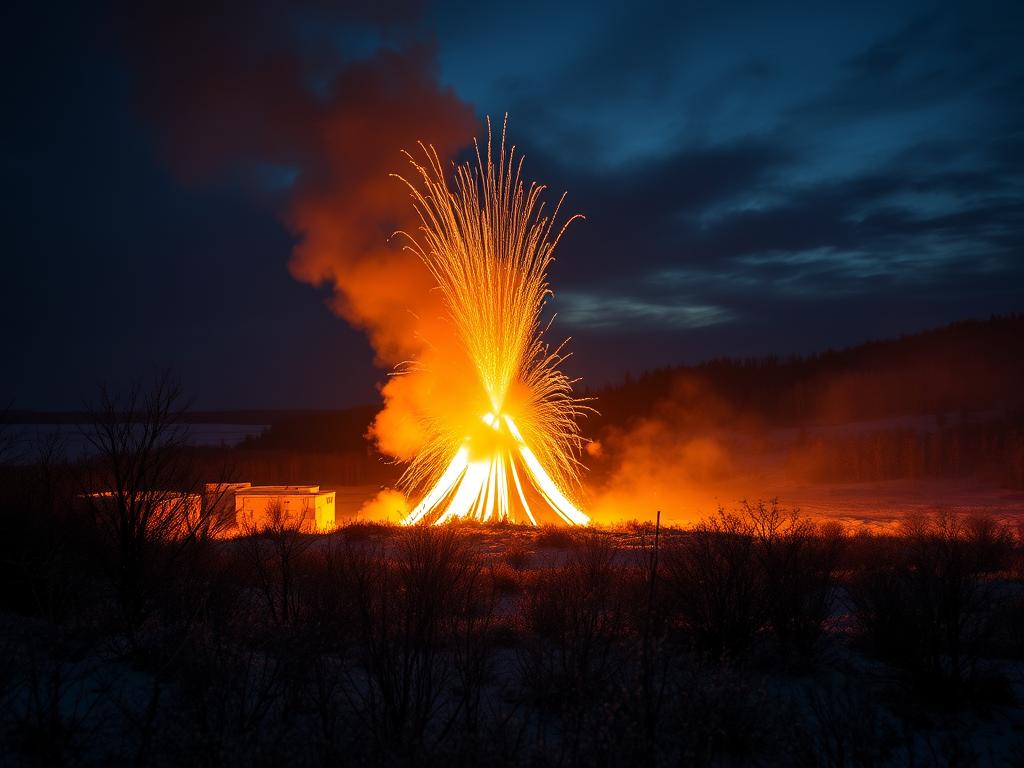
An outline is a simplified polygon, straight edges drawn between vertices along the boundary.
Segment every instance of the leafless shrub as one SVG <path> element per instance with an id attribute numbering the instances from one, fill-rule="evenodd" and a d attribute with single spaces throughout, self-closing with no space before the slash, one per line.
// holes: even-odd
<path id="1" fill-rule="evenodd" d="M 476 748 L 469 752 L 463 751 L 464 758 L 471 758 L 482 749 L 481 739 L 493 724 L 485 721 L 484 695 L 493 678 L 495 611 L 500 590 L 490 569 L 482 569 L 475 561 L 467 572 L 462 593 L 454 596 L 453 616 L 449 619 L 455 687 L 453 691 L 455 698 L 457 740 L 466 740 L 466 745 Z"/>
<path id="2" fill-rule="evenodd" d="M 822 633 L 836 588 L 836 572 L 845 541 L 841 526 L 827 524 L 820 526 L 800 518 L 798 510 L 782 510 L 775 499 L 769 502 L 742 502 L 742 513 L 750 522 L 759 558 L 768 626 L 784 651 L 788 652 L 791 659 L 805 661 L 812 659 L 816 644 Z"/>
<path id="3" fill-rule="evenodd" d="M 98 404 L 91 409 L 83 434 L 95 455 L 84 468 L 82 497 L 90 509 L 105 546 L 104 562 L 108 562 L 122 620 L 130 626 L 138 625 L 151 609 L 155 592 L 166 586 L 177 572 L 177 566 L 191 548 L 206 543 L 216 532 L 216 522 L 202 503 L 203 482 L 187 448 L 187 430 L 181 419 L 183 406 L 181 388 L 166 375 L 156 379 L 148 390 L 136 385 L 120 398 L 102 388 Z"/>
<path id="4" fill-rule="evenodd" d="M 528 585 L 521 603 L 520 621 L 524 639 L 518 653 L 521 682 L 529 705 L 557 718 L 548 725 L 559 730 L 558 748 L 566 761 L 573 762 L 582 759 L 581 750 L 587 746 L 590 732 L 601 727 L 603 709 L 615 687 L 615 679 L 621 668 L 627 617 L 620 590 L 621 582 L 616 550 L 610 538 L 597 533 L 578 534 L 577 544 L 563 565 L 539 571 Z"/>
<path id="5" fill-rule="evenodd" d="M 559 526 L 547 525 L 541 527 L 537 533 L 535 539 L 535 543 L 537 547 L 547 547 L 559 549 L 566 549 L 570 548 L 574 545 L 575 537 L 573 531 L 565 527 Z"/>
<path id="6" fill-rule="evenodd" d="M 347 540 L 353 542 L 366 540 L 375 537 L 386 538 L 391 536 L 400 530 L 399 526 L 388 523 L 376 522 L 352 522 L 343 526 L 342 530 Z"/>
<path id="7" fill-rule="evenodd" d="M 278 626 L 295 625 L 303 616 L 304 581 L 308 580 L 304 557 L 314 539 L 307 531 L 310 515 L 307 507 L 293 514 L 286 510 L 279 498 L 268 502 L 266 519 L 242 521 L 242 529 L 246 535 L 238 542 L 247 567 L 254 579 L 271 623 Z"/>
<path id="8" fill-rule="evenodd" d="M 387 557 L 380 548 L 349 549 L 348 570 L 356 603 L 357 623 L 357 656 L 363 672 L 348 681 L 347 693 L 379 754 L 392 754 L 398 759 L 408 760 L 443 741 L 459 718 L 470 728 L 478 713 L 480 688 L 486 678 L 489 650 L 486 635 L 493 609 L 493 595 L 484 572 L 455 529 L 416 527 L 403 532 L 395 557 Z M 447 696 L 454 684 L 458 692 L 453 700 Z"/>
<path id="9" fill-rule="evenodd" d="M 1019 521 L 1016 526 L 1015 544 L 1012 555 L 1009 574 L 1012 579 L 1019 583 L 1024 581 L 1024 521 Z"/>
<path id="10" fill-rule="evenodd" d="M 725 664 L 716 666 L 691 665 L 686 668 L 677 683 L 670 711 L 666 715 L 666 735 L 661 749 L 667 764 L 702 766 L 784 764 L 785 727 L 793 718 L 792 710 L 783 699 L 768 691 L 746 672 Z"/>
<path id="11" fill-rule="evenodd" d="M 514 594 L 519 592 L 522 588 L 522 579 L 521 573 L 505 562 L 497 562 L 489 565 L 488 572 L 495 590 L 504 594 Z"/>
<path id="12" fill-rule="evenodd" d="M 621 526 L 624 530 L 632 534 L 643 536 L 652 536 L 655 534 L 656 524 L 648 520 L 640 520 L 635 518 L 625 521 Z"/>
<path id="13" fill-rule="evenodd" d="M 510 540 L 503 553 L 503 558 L 506 563 L 513 568 L 519 570 L 525 569 L 530 563 L 532 556 L 532 552 L 519 537 L 515 537 Z"/>
<path id="14" fill-rule="evenodd" d="M 341 534 L 335 533 L 320 540 L 307 556 L 306 570 L 308 574 L 309 587 L 306 599 L 307 607 L 305 619 L 318 651 L 328 654 L 342 657 L 347 655 L 353 642 L 358 617 L 357 612 L 358 602 L 355 594 L 349 561 L 350 547 Z"/>
<path id="15" fill-rule="evenodd" d="M 534 555 L 534 533 L 514 529 L 361 527 L 324 536 L 307 535 L 301 513 L 296 519 L 272 508 L 266 524 L 251 527 L 240 538 L 189 546 L 172 559 L 166 551 L 176 539 L 152 544 L 174 586 L 147 593 L 144 620 L 129 631 L 101 624 L 89 629 L 107 635 L 80 652 L 90 663 L 99 653 L 109 654 L 121 682 L 102 688 L 64 656 L 41 648 L 32 697 L 24 664 L 5 664 L 0 647 L 0 763 L 10 754 L 30 762 L 86 761 L 241 764 L 794 764 L 799 766 L 864 766 L 912 759 L 922 765 L 986 754 L 975 735 L 951 725 L 948 712 L 917 715 L 921 702 L 986 703 L 989 712 L 1006 712 L 992 668 L 1005 664 L 1022 636 L 1012 623 L 1021 606 L 1000 598 L 1019 587 L 1010 582 L 1017 542 L 992 521 L 951 517 L 908 522 L 901 536 L 847 537 L 839 526 L 815 525 L 770 501 L 742 505 L 687 532 L 637 524 L 629 533 L 569 531 L 569 544 Z M 823 627 L 840 565 L 862 645 L 820 658 L 806 694 L 790 699 L 792 657 L 811 656 Z M 69 587 L 68 607 L 107 583 L 70 549 L 68 562 L 86 567 L 78 585 L 71 566 L 60 566 L 61 549 L 51 551 L 53 567 L 40 596 Z M 79 620 L 57 601 L 57 610 L 31 610 L 70 630 Z M 850 664 L 856 685 L 830 683 L 837 671 L 826 664 Z M 54 702 L 72 702 L 89 684 L 100 704 L 82 696 L 71 710 Z M 865 646 L 893 665 L 868 661 L 856 653 Z M 841 651 L 846 635 L 833 631 L 834 646 Z M 893 725 L 906 718 L 902 742 Z"/>
<path id="16" fill-rule="evenodd" d="M 0 747 L 0 761 L 17 757 L 28 765 L 74 765 L 87 763 L 95 737 L 101 725 L 97 710 L 98 698 L 94 690 L 94 664 L 89 660 L 75 660 L 76 653 L 56 638 L 39 638 L 35 647 L 23 649 L 18 661 L 20 668 L 8 709 L 3 718 L 7 731 Z M 2 755 L 8 748 L 14 754 Z"/>
<path id="17" fill-rule="evenodd" d="M 660 560 L 662 540 L 659 516 L 656 524 L 634 528 L 639 537 L 632 564 L 620 570 L 621 587 L 627 618 L 625 637 L 628 644 L 621 677 L 623 691 L 618 717 L 624 718 L 630 738 L 628 760 L 646 763 L 656 762 L 665 740 L 675 738 L 665 729 L 665 716 L 671 696 L 675 693 L 679 649 L 672 641 L 669 631 L 673 611 L 671 597 L 665 588 Z"/>
<path id="18" fill-rule="evenodd" d="M 1002 536 L 994 533 L 989 525 L 967 524 L 958 516 L 942 514 L 929 518 L 908 518 L 898 539 L 888 541 L 874 565 L 864 568 L 851 579 L 848 590 L 860 634 L 874 653 L 908 671 L 916 688 L 931 695 L 931 703 L 956 703 L 971 695 L 987 676 L 982 660 L 984 648 L 993 631 L 993 608 L 999 597 L 997 585 L 982 576 L 1001 563 Z"/>
<path id="19" fill-rule="evenodd" d="M 743 502 L 733 513 L 720 508 L 717 515 L 698 523 L 692 531 L 673 538 L 664 555 L 666 583 L 676 597 L 685 628 L 690 633 L 698 650 L 716 659 L 745 652 L 762 632 L 769 631 L 780 645 L 795 658 L 810 659 L 828 613 L 835 586 L 835 575 L 844 540 L 841 528 L 817 526 L 801 518 L 796 510 L 786 510 L 775 501 Z"/>
<path id="20" fill-rule="evenodd" d="M 991 516 L 980 514 L 972 514 L 962 520 L 962 530 L 957 533 L 965 539 L 970 550 L 973 561 L 973 569 L 980 574 L 991 574 L 1012 572 L 1015 556 L 1016 543 L 1013 531 L 1010 527 L 997 521 Z"/>
<path id="21" fill-rule="evenodd" d="M 764 625 L 766 614 L 761 566 L 750 524 L 738 515 L 720 508 L 717 516 L 701 522 L 691 532 L 676 538 L 664 551 L 665 576 L 668 588 L 672 590 L 684 623 L 698 650 L 716 659 L 746 650 Z"/>
<path id="22" fill-rule="evenodd" d="M 809 768 L 869 768 L 888 763 L 898 742 L 893 724 L 867 692 L 846 679 L 842 685 L 808 686 L 804 694 L 806 714 L 794 723 L 793 758 L 795 764 Z"/>
<path id="23" fill-rule="evenodd" d="M 94 530 L 73 508 L 76 482 L 72 469 L 63 458 L 62 441 L 57 433 L 40 438 L 35 451 L 35 462 L 25 466 L 0 468 L 0 603 L 6 609 L 68 624 L 86 623 L 99 591 L 96 586 L 98 566 L 93 546 Z"/>
<path id="24" fill-rule="evenodd" d="M 289 751 L 285 746 L 292 722 L 285 698 L 286 687 L 285 670 L 281 660 L 235 635 L 211 636 L 197 639 L 182 656 L 174 672 L 176 696 L 170 708 L 171 720 L 167 725 L 159 751 L 169 756 L 173 762 L 203 762 L 211 764 L 241 765 L 261 761 L 272 761 L 275 753 L 283 760 Z"/>

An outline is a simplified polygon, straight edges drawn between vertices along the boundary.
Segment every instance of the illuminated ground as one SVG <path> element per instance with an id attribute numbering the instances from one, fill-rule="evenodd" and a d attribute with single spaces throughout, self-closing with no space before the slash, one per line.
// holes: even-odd
<path id="1" fill-rule="evenodd" d="M 818 520 L 836 520 L 850 526 L 884 529 L 912 514 L 925 514 L 937 512 L 982 513 L 1008 523 L 1024 522 L 1024 492 L 999 488 L 973 480 L 903 480 L 868 483 L 833 484 L 791 484 L 766 482 L 767 478 L 754 476 L 743 482 L 716 485 L 711 482 L 701 489 L 687 492 L 679 505 L 664 504 L 663 523 L 686 526 L 715 513 L 719 503 L 729 509 L 744 498 L 752 499 L 777 497 L 784 506 L 796 506 L 805 516 Z M 335 486 L 338 525 L 366 519 L 357 515 L 361 506 L 378 492 L 378 486 Z M 599 524 L 613 527 L 631 520 L 654 520 L 654 510 L 639 508 L 623 510 L 618 520 L 601 518 Z"/>

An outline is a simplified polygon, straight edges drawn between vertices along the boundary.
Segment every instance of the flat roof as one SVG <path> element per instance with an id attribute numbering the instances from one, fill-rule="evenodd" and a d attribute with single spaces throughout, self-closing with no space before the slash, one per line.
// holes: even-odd
<path id="1" fill-rule="evenodd" d="M 269 485 L 265 486 L 252 486 L 238 489 L 235 496 L 268 496 L 320 495 L 334 492 L 332 491 L 321 491 L 319 485 Z"/>

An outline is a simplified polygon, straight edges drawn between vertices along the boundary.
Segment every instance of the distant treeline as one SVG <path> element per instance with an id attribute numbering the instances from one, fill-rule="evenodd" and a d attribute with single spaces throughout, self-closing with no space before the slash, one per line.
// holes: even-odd
<path id="1" fill-rule="evenodd" d="M 630 445 L 658 434 L 657 453 L 671 464 L 675 447 L 697 438 L 722 439 L 723 435 L 756 437 L 763 454 L 784 454 L 788 478 L 798 482 L 861 482 L 910 478 L 982 476 L 1005 487 L 1024 488 L 1024 315 L 1017 314 L 980 321 L 966 321 L 917 334 L 804 357 L 738 360 L 724 359 L 648 372 L 593 393 L 599 414 L 587 421 L 586 433 L 606 446 L 602 461 L 590 462 L 592 474 L 613 471 Z M 730 468 L 741 474 L 750 469 L 737 457 Z M 795 441 L 778 430 L 797 430 Z"/>
<path id="2" fill-rule="evenodd" d="M 1008 488 L 1024 489 L 1024 416 L 1018 416 L 979 423 L 960 423 L 929 430 L 916 430 L 901 428 L 817 437 L 806 437 L 788 454 L 787 469 L 791 474 L 814 482 L 862 482 L 901 479 L 978 477 Z"/>
<path id="3" fill-rule="evenodd" d="M 956 477 L 981 473 L 1009 487 L 1024 487 L 1024 315 L 1018 314 L 957 323 L 922 333 L 803 357 L 711 360 L 697 365 L 666 368 L 626 377 L 620 384 L 585 393 L 596 398 L 597 413 L 583 425 L 587 435 L 601 439 L 610 430 L 627 430 L 642 419 L 662 419 L 678 435 L 699 435 L 711 430 L 761 431 L 776 428 L 808 428 L 884 419 L 929 416 L 924 429 L 900 425 L 847 434 L 840 432 L 806 435 L 789 452 L 787 467 L 802 479 L 826 482 L 850 482 L 917 477 Z M 235 457 L 250 474 L 276 479 L 285 457 L 303 464 L 302 476 L 331 477 L 345 483 L 384 482 L 396 471 L 364 437 L 379 405 L 368 405 L 341 411 L 293 411 L 276 413 L 267 432 L 241 443 Z"/>
<path id="4" fill-rule="evenodd" d="M 1016 314 L 955 323 L 935 330 L 803 357 L 742 359 L 716 359 L 696 365 L 658 369 L 634 377 L 627 375 L 622 383 L 594 392 L 600 414 L 591 421 L 591 430 L 650 414 L 665 400 L 713 400 L 712 419 L 726 408 L 734 418 L 754 419 L 767 426 L 830 424 L 906 416 L 988 411 L 1011 412 L 1024 406 L 1024 314 Z"/>
<path id="5" fill-rule="evenodd" d="M 664 368 L 625 377 L 622 383 L 583 393 L 596 399 L 598 414 L 590 418 L 584 429 L 594 435 L 607 425 L 623 425 L 633 419 L 654 414 L 667 401 L 692 408 L 691 418 L 707 422 L 753 420 L 763 426 L 796 426 L 840 423 L 904 416 L 996 412 L 1000 415 L 1024 409 L 1024 314 L 1015 314 L 979 321 L 969 320 L 926 332 L 803 357 L 738 359 L 720 358 L 695 365 Z M 339 411 L 284 411 L 275 413 L 267 432 L 242 444 L 242 449 L 301 450 L 316 452 L 366 451 L 365 434 L 380 406 L 372 404 Z M 228 414 L 218 414 L 218 420 L 229 424 Z"/>
<path id="6" fill-rule="evenodd" d="M 278 449 L 274 450 L 250 449 L 230 451 L 228 459 L 232 478 L 257 484 L 275 484 L 317 483 L 327 486 L 350 485 L 394 485 L 400 473 L 400 468 L 392 461 L 381 455 L 368 442 L 359 449 L 329 452 Z M 212 461 L 223 461 L 222 457 L 212 452 L 208 452 L 212 459 L 209 463 L 211 467 L 217 466 Z"/>
<path id="7" fill-rule="evenodd" d="M 604 441 L 612 432 L 629 433 L 644 420 L 662 422 L 667 433 L 682 439 L 722 432 L 761 434 L 777 428 L 807 429 L 796 446 L 787 447 L 789 471 L 805 480 L 835 482 L 985 474 L 1010 487 L 1024 487 L 1024 313 L 960 322 L 931 331 L 803 357 L 711 360 L 700 364 L 659 369 L 627 377 L 617 385 L 581 394 L 594 397 L 597 412 L 582 425 L 586 436 Z M 229 460 L 244 479 L 286 483 L 299 476 L 314 481 L 347 484 L 382 483 L 393 480 L 397 470 L 365 436 L 380 404 L 372 404 L 341 410 L 267 410 L 187 412 L 181 420 L 188 423 L 268 424 L 263 434 L 243 440 Z M 9 411 L 0 415 L 0 423 L 86 424 L 91 414 Z M 819 427 L 898 418 L 905 421 L 865 430 L 814 430 Z M 601 461 L 589 460 L 594 474 L 615 467 L 618 460 L 613 450 Z M 930 417 L 915 424 L 904 422 L 911 417 Z"/>
<path id="8" fill-rule="evenodd" d="M 315 453 L 356 451 L 365 454 L 370 445 L 364 436 L 379 409 L 380 405 L 364 405 L 340 411 L 287 412 L 272 421 L 268 430 L 258 437 L 248 438 L 239 447 L 243 449 L 284 450 L 302 450 Z"/>

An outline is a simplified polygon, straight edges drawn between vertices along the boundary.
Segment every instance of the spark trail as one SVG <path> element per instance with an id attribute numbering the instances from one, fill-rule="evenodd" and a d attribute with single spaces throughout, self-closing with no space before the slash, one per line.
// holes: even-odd
<path id="1" fill-rule="evenodd" d="M 476 380 L 457 409 L 426 420 L 422 427 L 426 437 L 423 447 L 409 462 L 401 480 L 408 492 L 424 494 L 403 523 L 444 522 L 455 519 L 586 525 L 590 520 L 566 494 L 579 483 L 581 439 L 578 420 L 588 408 L 572 391 L 573 382 L 562 370 L 564 343 L 552 350 L 542 340 L 541 312 L 550 290 L 546 276 L 555 248 L 574 216 L 555 229 L 564 194 L 550 214 L 545 216 L 542 185 L 523 183 L 521 158 L 507 142 L 504 125 L 497 157 L 493 156 L 491 126 L 488 119 L 486 152 L 474 141 L 476 162 L 455 166 L 451 184 L 435 148 L 420 143 L 423 161 L 405 153 L 415 172 L 414 181 L 398 176 L 408 186 L 421 224 L 417 234 L 402 233 L 409 249 L 425 263 L 440 290 L 451 324 Z"/>

